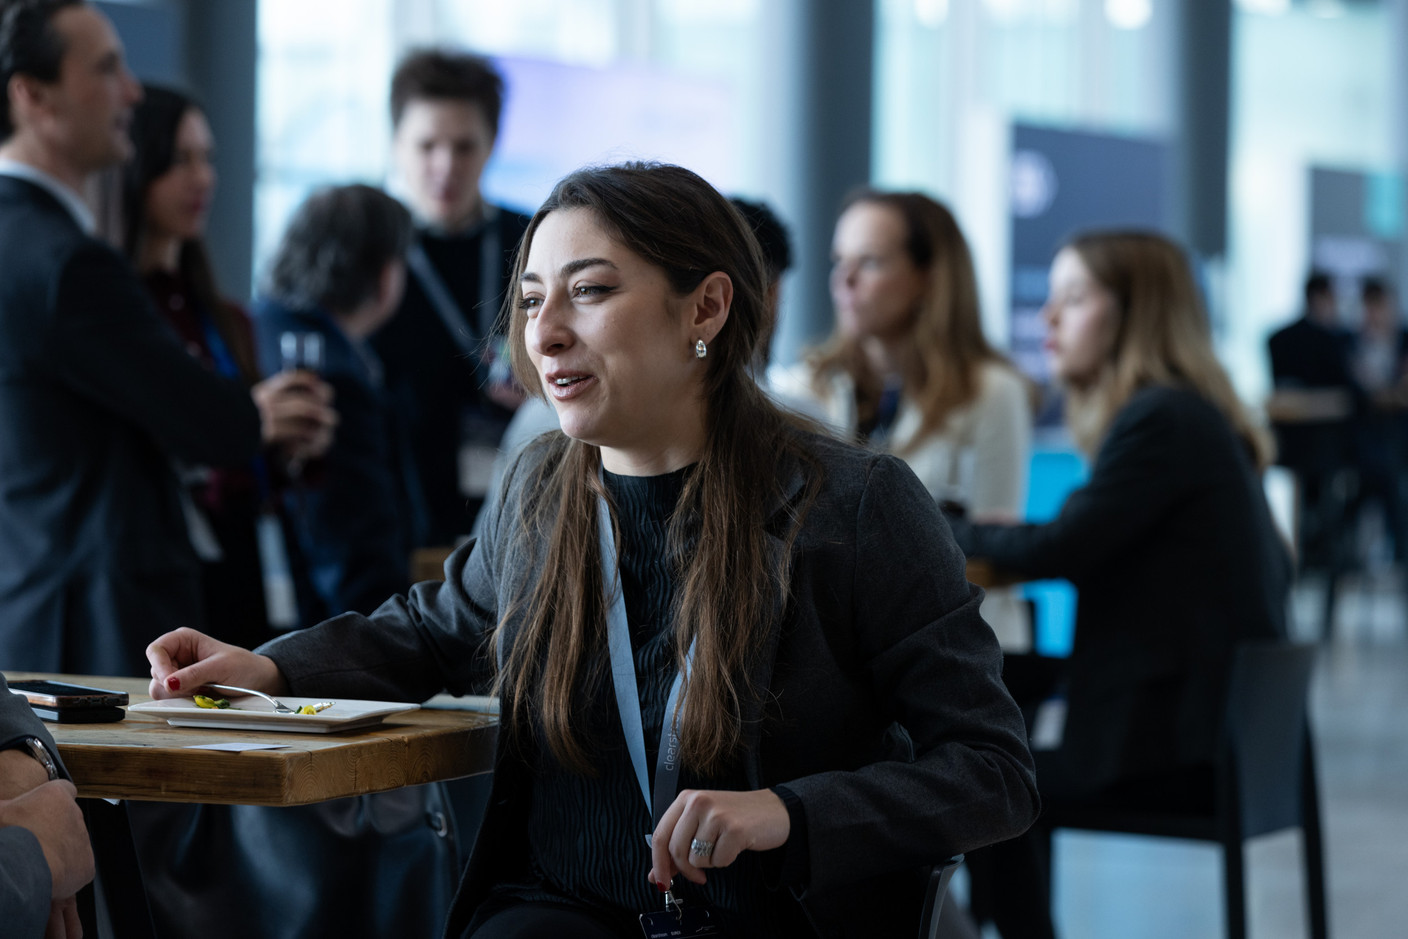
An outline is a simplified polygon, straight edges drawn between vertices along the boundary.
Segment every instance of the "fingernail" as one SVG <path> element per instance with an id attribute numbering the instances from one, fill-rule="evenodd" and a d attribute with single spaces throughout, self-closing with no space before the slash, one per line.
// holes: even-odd
<path id="1" fill-rule="evenodd" d="M 654 883 L 658 891 L 662 893 L 667 892 L 669 888 L 668 884 L 657 882 Z"/>
<path id="2" fill-rule="evenodd" d="M 169 690 L 176 691 L 180 691 L 180 681 L 176 676 L 171 676 L 166 680 L 166 684 Z"/>

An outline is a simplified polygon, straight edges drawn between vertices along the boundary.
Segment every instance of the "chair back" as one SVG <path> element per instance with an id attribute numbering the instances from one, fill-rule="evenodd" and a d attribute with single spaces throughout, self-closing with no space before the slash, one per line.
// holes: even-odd
<path id="1" fill-rule="evenodd" d="M 1235 650 L 1227 703 L 1227 743 L 1232 772 L 1237 776 L 1239 827 L 1244 838 L 1302 824 L 1301 792 L 1308 741 L 1307 708 L 1310 679 L 1316 651 L 1314 646 L 1270 640 L 1241 642 Z"/>
<path id="2" fill-rule="evenodd" d="M 936 864 L 931 870 L 920 921 L 919 939 L 936 939 L 939 933 L 940 916 L 950 881 L 963 859 L 963 855 L 959 854 L 940 864 Z"/>

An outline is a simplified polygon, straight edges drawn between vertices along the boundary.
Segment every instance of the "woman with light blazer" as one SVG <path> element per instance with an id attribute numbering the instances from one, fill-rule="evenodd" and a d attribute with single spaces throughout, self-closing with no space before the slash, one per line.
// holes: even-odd
<path id="1" fill-rule="evenodd" d="M 1032 428 L 1030 389 L 1023 376 L 987 342 L 982 330 L 977 283 L 969 246 L 948 208 L 921 193 L 863 189 L 849 197 L 834 229 L 830 285 L 836 316 L 835 332 L 799 366 L 773 372 L 775 383 L 793 395 L 816 399 L 838 433 L 901 457 L 914 471 L 934 499 L 983 520 L 1015 521 L 1022 516 L 1026 495 Z M 991 589 L 981 611 L 1006 649 L 1026 650 L 1031 647 L 1031 618 L 1015 589 Z"/>
<path id="2" fill-rule="evenodd" d="M 774 407 L 749 372 L 764 321 L 763 274 L 756 241 L 729 202 L 695 174 L 675 166 L 634 164 L 580 171 L 561 181 L 532 221 L 518 254 L 509 333 L 515 370 L 524 386 L 553 401 L 564 431 L 539 438 L 510 469 L 501 499 L 490 507 L 481 536 L 449 558 L 445 583 L 421 583 L 368 616 L 348 614 L 248 653 L 183 629 L 151 645 L 155 695 L 187 694 L 210 680 L 281 692 L 421 700 L 442 689 L 500 693 L 502 717 L 492 798 L 446 932 L 450 937 L 640 936 L 641 917 L 676 917 L 661 898 L 682 900 L 684 916 L 708 918 L 733 936 L 859 936 L 913 934 L 929 865 L 1024 830 L 1038 811 L 1020 716 L 1000 681 L 1000 650 L 977 613 L 978 597 L 933 502 L 902 462 L 807 432 Z"/>

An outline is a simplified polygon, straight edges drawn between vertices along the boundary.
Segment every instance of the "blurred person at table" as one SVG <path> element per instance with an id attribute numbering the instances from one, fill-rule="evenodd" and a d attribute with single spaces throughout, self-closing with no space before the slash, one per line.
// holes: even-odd
<path id="1" fill-rule="evenodd" d="M 1022 375 L 989 344 L 982 331 L 976 276 L 968 244 L 948 208 L 921 193 L 862 189 L 847 199 L 834 230 L 830 284 L 836 317 L 835 331 L 825 344 L 808 354 L 800 366 L 772 372 L 774 386 L 796 396 L 811 394 L 840 433 L 900 457 L 912 468 L 934 500 L 959 507 L 976 519 L 1014 521 L 1021 516 L 1026 496 L 1032 429 L 1030 388 Z M 1031 618 L 1015 588 L 989 590 L 981 613 L 1007 649 L 1031 648 Z"/>
<path id="2" fill-rule="evenodd" d="M 287 487 L 282 496 L 297 544 L 298 591 L 301 621 L 310 625 L 347 610 L 370 614 L 387 597 L 410 587 L 409 563 L 413 547 L 422 543 L 421 533 L 414 532 L 408 487 L 414 479 L 402 425 L 385 400 L 381 364 L 366 340 L 396 312 L 405 281 L 404 255 L 412 236 L 411 216 L 399 202 L 379 190 L 361 184 L 322 189 L 309 196 L 294 213 L 267 268 L 254 310 L 260 363 L 270 372 L 280 368 L 285 335 L 320 336 L 323 355 L 321 378 L 332 387 L 342 421 L 316 477 Z"/>
<path id="3" fill-rule="evenodd" d="M 1344 477 L 1353 465 L 1355 415 L 1364 408 L 1363 391 L 1356 380 L 1350 354 L 1352 336 L 1342 327 L 1334 282 L 1326 272 L 1315 270 L 1306 277 L 1303 290 L 1304 304 L 1300 317 L 1270 335 L 1267 346 L 1273 382 L 1280 399 L 1301 402 L 1291 414 L 1279 416 L 1273 423 L 1277 448 L 1277 462 L 1295 472 L 1297 483 L 1297 558 L 1300 566 L 1337 570 L 1346 563 L 1346 523 L 1350 514 L 1342 494 L 1346 489 Z M 1294 412 L 1310 404 L 1317 413 L 1307 415 Z"/>
<path id="4" fill-rule="evenodd" d="M 76 939 L 81 935 L 74 895 L 94 877 L 94 859 L 83 815 L 76 802 L 74 785 L 69 781 L 52 738 L 23 696 L 13 694 L 0 674 L 0 921 L 5 924 L 4 934 L 19 939 Z"/>
<path id="5" fill-rule="evenodd" d="M 641 914 L 667 917 L 661 895 L 670 885 L 689 916 L 709 914 L 727 935 L 860 937 L 913 934 L 930 865 L 1025 829 L 1038 811 L 1020 715 L 1000 682 L 1000 650 L 978 613 L 979 598 L 933 502 L 904 463 L 806 430 L 769 402 L 750 372 L 766 319 L 759 249 L 734 208 L 702 178 L 677 166 L 630 164 L 579 171 L 561 180 L 531 223 L 517 261 L 510 333 L 514 367 L 525 387 L 554 401 L 563 429 L 532 443 L 512 470 L 479 538 L 450 556 L 446 581 L 421 583 L 368 616 L 347 614 L 249 653 L 184 629 L 152 643 L 153 693 L 162 698 L 227 679 L 264 690 L 422 700 L 439 691 L 500 693 L 502 718 L 490 804 L 446 931 L 449 937 L 639 936 Z"/>
<path id="6" fill-rule="evenodd" d="M 1066 390 L 1066 422 L 1077 445 L 1093 460 L 1089 482 L 1069 496 L 1055 520 L 1037 525 L 992 525 L 951 518 L 955 536 L 967 554 L 1023 578 L 1067 578 L 1079 590 L 1074 647 L 1068 660 L 1008 656 L 1005 675 L 1016 699 L 1029 713 L 1052 694 L 1064 694 L 1066 717 L 1058 748 L 1035 740 L 1038 781 L 1044 804 L 1212 804 L 1213 770 L 1233 649 L 1242 640 L 1285 638 L 1290 559 L 1270 515 L 1259 477 L 1273 454 L 1266 434 L 1252 422 L 1212 350 L 1207 316 L 1187 260 L 1179 246 L 1156 234 L 1115 231 L 1079 235 L 1058 252 L 1051 267 L 1049 299 L 1043 309 L 1051 374 Z M 990 913 L 1005 939 L 1054 933 L 1033 834 L 971 857 L 976 913 Z"/>
<path id="7" fill-rule="evenodd" d="M 52 0 L 0 1 L 0 345 L 0 610 L 0 667 L 84 674 L 144 674 L 148 669 L 141 652 L 150 639 L 176 625 L 202 622 L 200 568 L 190 540 L 176 463 L 233 465 L 252 459 L 260 446 L 260 414 L 245 383 L 213 373 L 190 356 L 157 313 L 127 262 L 94 234 L 94 218 L 79 195 L 94 175 L 132 156 L 129 123 L 142 91 L 124 64 L 122 47 L 107 17 L 93 4 Z"/>
<path id="8" fill-rule="evenodd" d="M 1368 504 L 1380 505 L 1393 560 L 1401 564 L 1408 549 L 1408 512 L 1404 497 L 1404 455 L 1408 448 L 1408 349 L 1408 330 L 1404 329 L 1390 284 L 1380 277 L 1366 277 L 1360 287 L 1362 320 L 1353 338 L 1350 355 L 1354 378 L 1364 394 L 1363 405 L 1354 422 L 1354 464 L 1359 480 L 1353 503 L 1354 517 L 1358 518 Z"/>
<path id="9" fill-rule="evenodd" d="M 503 350 L 503 325 L 497 321 L 513 254 L 528 218 L 484 200 L 479 182 L 497 140 L 504 95 L 503 79 L 487 59 L 450 50 L 425 49 L 410 52 L 395 69 L 390 94 L 395 192 L 404 198 L 416 221 L 415 237 L 407 256 L 408 282 L 398 313 L 370 339 L 384 367 L 386 389 L 396 411 L 407 421 L 412 456 L 420 479 L 414 491 L 427 545 L 451 545 L 469 531 L 483 500 L 498 444 L 523 392 L 514 384 Z"/>
<path id="10" fill-rule="evenodd" d="M 245 312 L 220 294 L 203 240 L 216 181 L 214 140 L 204 112 L 191 98 L 178 91 L 148 85 L 132 119 L 133 158 L 123 167 L 119 244 L 137 271 L 157 307 L 190 353 L 208 369 L 250 388 L 262 411 L 264 449 L 251 461 L 230 465 L 183 467 L 191 499 L 206 527 L 196 545 L 201 554 L 205 629 L 238 644 L 257 643 L 274 637 L 264 581 L 288 570 L 276 495 L 290 461 L 316 459 L 330 446 L 337 418 L 330 387 L 310 372 L 282 372 L 263 379 L 256 361 L 252 328 Z M 275 592 L 272 622 L 284 630 L 297 625 L 297 614 L 288 596 Z"/>

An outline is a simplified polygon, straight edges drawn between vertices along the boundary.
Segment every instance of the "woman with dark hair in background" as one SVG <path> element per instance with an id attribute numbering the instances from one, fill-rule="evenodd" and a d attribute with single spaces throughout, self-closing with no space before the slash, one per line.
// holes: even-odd
<path id="1" fill-rule="evenodd" d="M 708 916 L 726 935 L 864 937 L 914 934 L 929 865 L 1024 830 L 1038 810 L 1020 715 L 1000 683 L 1000 654 L 934 503 L 902 462 L 803 430 L 770 402 L 750 373 L 765 320 L 764 277 L 756 243 L 729 202 L 697 175 L 676 166 L 635 164 L 578 171 L 561 181 L 531 222 L 516 264 L 509 335 L 515 372 L 526 388 L 553 401 L 564 431 L 537 438 L 513 467 L 478 539 L 450 556 L 444 582 L 424 582 L 367 615 L 348 613 L 249 653 L 185 629 L 166 634 L 149 647 L 155 697 L 188 694 L 211 681 L 269 690 L 422 701 L 437 692 L 499 691 L 503 704 L 492 797 L 446 931 L 450 937 L 640 936 L 642 916 L 657 918 L 654 935 L 681 934 L 673 897 L 689 918 Z"/>
<path id="2" fill-rule="evenodd" d="M 328 448 L 336 421 L 328 386 L 309 372 L 285 373 L 261 380 L 248 319 L 239 307 L 220 296 L 203 241 L 216 180 L 213 137 L 201 107 L 183 93 L 149 86 L 133 115 L 131 131 L 135 152 L 122 174 L 120 223 L 121 248 L 142 277 L 157 307 L 196 357 L 212 369 L 249 385 L 263 417 L 265 457 L 245 466 L 183 468 L 190 496 L 200 515 L 192 523 L 192 539 L 201 556 L 206 629 L 233 642 L 260 642 L 272 637 L 260 542 L 262 535 L 265 561 L 278 557 L 282 536 L 274 510 L 274 491 L 287 461 L 313 458 Z M 284 629 L 295 625 L 291 604 L 273 616 Z"/>
<path id="3" fill-rule="evenodd" d="M 969 247 L 954 217 L 944 205 L 921 193 L 861 189 L 848 198 L 834 228 L 830 285 L 836 319 L 833 335 L 798 367 L 774 372 L 777 387 L 794 397 L 813 396 L 838 432 L 903 458 L 937 502 L 961 506 L 972 518 L 1015 522 L 1024 512 L 1032 427 L 1030 387 L 1016 369 L 988 343 L 982 329 L 977 280 Z M 990 589 L 981 612 L 1006 649 L 1025 650 L 1031 647 L 1031 617 L 1014 589 Z"/>
<path id="4" fill-rule="evenodd" d="M 1179 246 L 1156 234 L 1117 231 L 1087 234 L 1070 241 L 1053 259 L 1045 318 L 1052 374 L 1066 390 L 1066 422 L 1077 445 L 1094 460 L 1088 483 L 1068 497 L 1055 521 L 1013 526 L 950 521 L 964 551 L 1022 579 L 1067 578 L 1078 588 L 1076 635 L 1069 660 L 1008 656 L 1005 678 L 1020 704 L 1033 710 L 1049 695 L 1063 695 L 1067 710 L 1058 748 L 1035 752 L 1043 802 L 1089 801 L 1104 804 L 1211 805 L 1219 731 L 1234 648 L 1240 640 L 1285 638 L 1290 556 L 1271 519 L 1259 476 L 1272 456 L 1267 434 L 1253 424 L 1214 354 L 1206 312 L 1187 260 Z M 1006 939 L 1053 935 L 1035 835 L 1030 834 L 970 858 L 979 917 L 991 914 Z"/>

